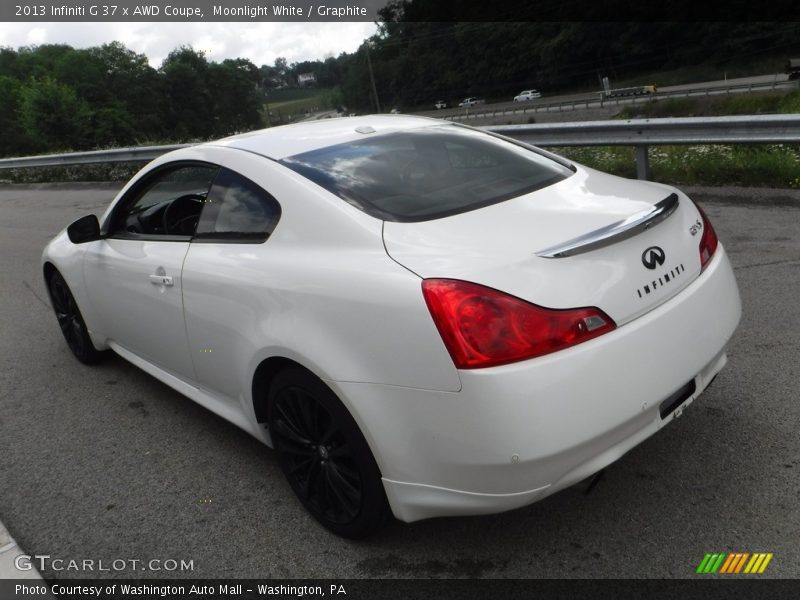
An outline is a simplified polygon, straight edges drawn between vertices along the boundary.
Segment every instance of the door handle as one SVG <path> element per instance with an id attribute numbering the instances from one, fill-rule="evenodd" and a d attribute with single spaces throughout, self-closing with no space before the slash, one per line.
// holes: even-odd
<path id="1" fill-rule="evenodd" d="M 155 285 L 170 287 L 174 285 L 173 278 L 170 276 L 153 274 L 149 276 L 150 282 Z"/>

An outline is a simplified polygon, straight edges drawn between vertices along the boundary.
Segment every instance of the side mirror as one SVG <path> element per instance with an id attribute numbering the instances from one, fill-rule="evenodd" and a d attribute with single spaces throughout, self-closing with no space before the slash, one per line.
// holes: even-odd
<path id="1" fill-rule="evenodd" d="M 97 240 L 101 238 L 99 221 L 95 215 L 87 215 L 77 220 L 67 227 L 67 233 L 70 240 L 73 244 L 79 244 Z"/>

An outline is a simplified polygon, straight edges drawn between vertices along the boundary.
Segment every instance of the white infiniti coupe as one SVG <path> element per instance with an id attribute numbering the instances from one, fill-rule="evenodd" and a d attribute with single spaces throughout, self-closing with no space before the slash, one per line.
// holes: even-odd
<path id="1" fill-rule="evenodd" d="M 436 516 L 492 513 L 531 504 L 604 468 L 680 414 L 709 384 L 726 363 L 725 347 L 740 319 L 740 299 L 731 266 L 705 214 L 682 192 L 667 186 L 606 175 L 513 140 L 443 121 L 401 116 L 367 116 L 278 127 L 170 152 L 147 165 L 122 189 L 100 220 L 90 214 L 57 235 L 43 251 L 43 275 L 63 335 L 78 360 L 93 364 L 107 348 L 276 449 L 290 485 L 313 516 L 340 536 L 359 537 L 377 530 L 391 515 L 408 522 Z"/>

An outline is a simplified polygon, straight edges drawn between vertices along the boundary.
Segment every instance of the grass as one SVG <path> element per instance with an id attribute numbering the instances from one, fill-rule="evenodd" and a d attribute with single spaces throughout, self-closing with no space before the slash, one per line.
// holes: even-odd
<path id="1" fill-rule="evenodd" d="M 794 144 L 654 146 L 649 151 L 652 179 L 665 183 L 689 185 L 730 185 L 750 187 L 800 188 L 800 145 Z M 615 117 L 623 119 L 703 116 L 752 115 L 781 113 L 785 114 L 800 113 L 800 90 L 789 92 L 782 91 L 721 96 L 656 99 L 647 103 L 626 107 Z M 630 147 L 583 147 L 561 149 L 560 153 L 575 161 L 597 169 L 626 177 L 635 177 L 634 149 Z"/>
<path id="2" fill-rule="evenodd" d="M 800 114 L 800 90 L 794 90 L 789 92 L 783 91 L 735 94 L 731 95 L 656 98 L 648 102 L 625 107 L 616 115 L 616 119 L 709 116 L 750 115 L 767 114 Z"/>
<path id="3" fill-rule="evenodd" d="M 315 97 L 329 90 L 328 88 L 308 87 L 298 87 L 296 88 L 285 88 L 270 90 L 267 97 L 270 103 L 282 103 L 308 99 Z"/>
<path id="4" fill-rule="evenodd" d="M 309 113 L 331 109 L 336 105 L 336 91 L 331 88 L 306 88 L 304 89 L 297 89 L 275 90 L 270 92 L 267 99 L 272 123 L 276 124 L 290 122 Z M 266 104 L 264 110 L 266 122 Z"/>
<path id="5" fill-rule="evenodd" d="M 769 145 L 708 145 L 686 146 L 653 146 L 649 151 L 652 180 L 679 185 L 727 185 L 753 187 L 800 188 L 800 145 L 773 144 Z M 556 150 L 564 156 L 593 168 L 629 178 L 636 177 L 634 151 L 631 147 L 601 147 L 563 148 Z"/>

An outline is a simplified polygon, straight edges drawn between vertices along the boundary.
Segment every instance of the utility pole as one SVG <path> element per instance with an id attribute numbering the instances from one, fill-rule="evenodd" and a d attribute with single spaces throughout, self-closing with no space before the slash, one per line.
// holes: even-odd
<path id="1" fill-rule="evenodd" d="M 266 108 L 267 118 L 269 126 L 270 127 L 272 127 L 272 123 L 271 118 L 269 105 L 268 100 L 268 92 L 265 91 L 264 95 L 264 99 Z"/>
<path id="2" fill-rule="evenodd" d="M 365 45 L 367 61 L 368 69 L 370 77 L 376 107 L 377 113 L 381 113 L 381 109 L 378 96 L 377 89 L 374 77 L 371 61 L 369 49 L 369 44 L 368 41 Z"/>

